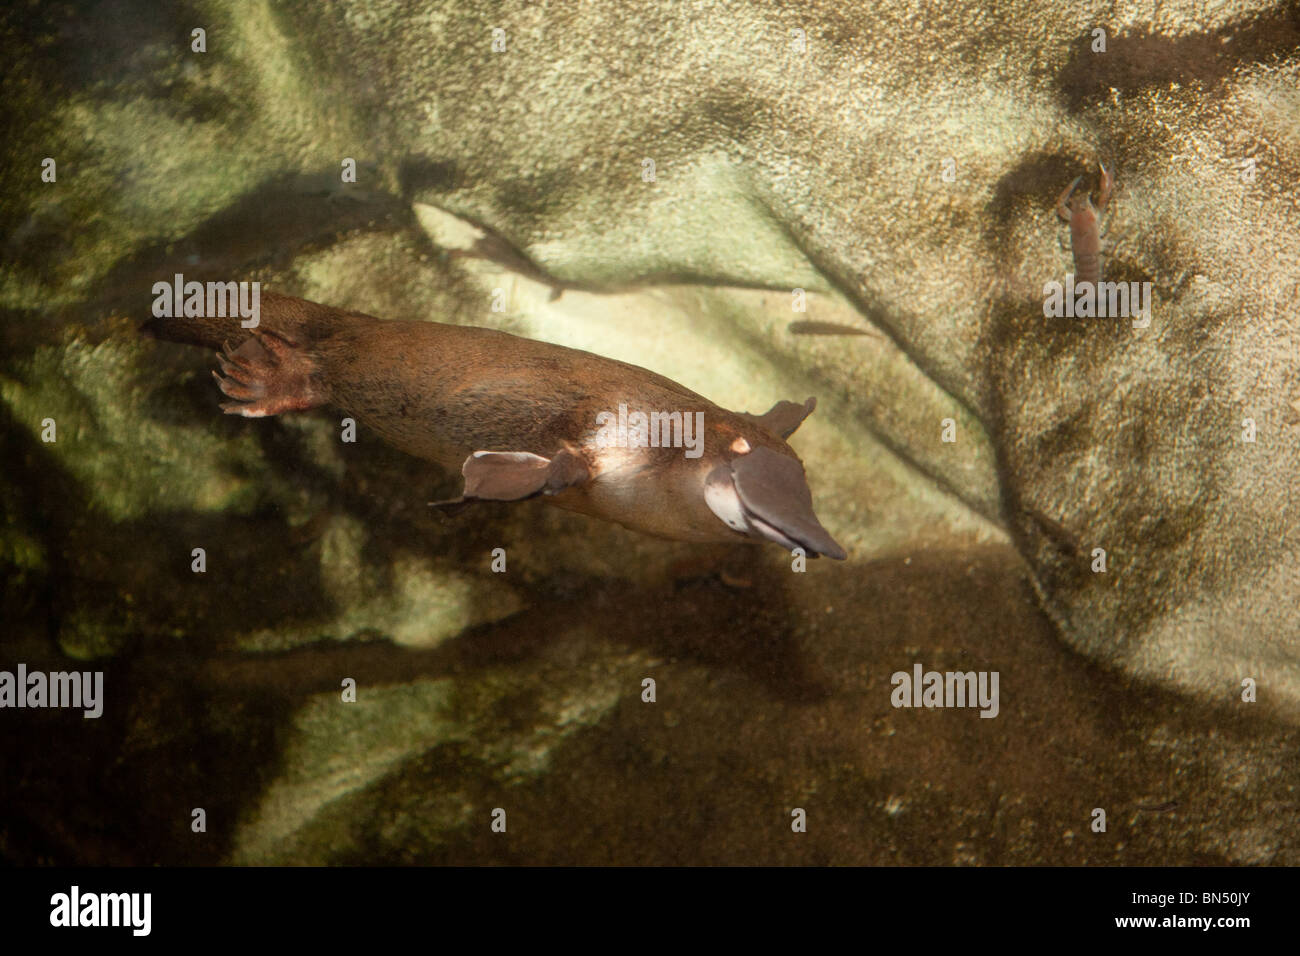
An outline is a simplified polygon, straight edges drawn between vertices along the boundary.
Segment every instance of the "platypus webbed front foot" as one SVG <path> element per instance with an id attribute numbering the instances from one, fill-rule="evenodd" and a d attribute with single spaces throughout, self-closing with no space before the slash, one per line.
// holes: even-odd
<path id="1" fill-rule="evenodd" d="M 548 458 L 527 452 L 476 451 L 467 458 L 461 470 L 465 483 L 462 498 L 430 503 L 445 513 L 453 514 L 466 504 L 474 500 L 516 501 L 542 494 L 556 494 L 568 487 L 581 484 L 590 478 L 590 471 L 581 454 L 569 447 Z"/>
<path id="2" fill-rule="evenodd" d="M 783 439 L 789 438 L 816 408 L 816 397 L 811 397 L 803 404 L 787 401 L 779 401 L 767 412 L 762 415 L 756 415 L 740 412 L 736 413 L 741 417 L 751 421 Z"/>

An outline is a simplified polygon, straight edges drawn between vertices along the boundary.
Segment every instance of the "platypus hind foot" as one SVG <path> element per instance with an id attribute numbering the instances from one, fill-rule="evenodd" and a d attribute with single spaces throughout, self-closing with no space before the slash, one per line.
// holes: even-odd
<path id="1" fill-rule="evenodd" d="M 309 354 L 289 340 L 273 332 L 257 330 L 235 350 L 226 345 L 217 359 L 222 372 L 212 372 L 224 395 L 234 400 L 221 405 L 223 412 L 250 417 L 266 417 L 289 411 L 305 410 L 324 404 L 326 399 L 314 381 L 314 364 Z"/>

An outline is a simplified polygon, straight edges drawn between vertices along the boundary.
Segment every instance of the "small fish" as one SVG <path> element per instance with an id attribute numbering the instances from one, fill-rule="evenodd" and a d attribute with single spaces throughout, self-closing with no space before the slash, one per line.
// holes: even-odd
<path id="1" fill-rule="evenodd" d="M 492 262 L 551 288 L 550 301 L 559 298 L 565 290 L 582 288 L 580 284 L 569 282 L 552 276 L 499 235 L 482 226 L 475 226 L 481 235 L 476 237 L 469 248 L 448 250 L 448 258 L 472 258 Z"/>
<path id="2" fill-rule="evenodd" d="M 1147 812 L 1168 812 L 1176 809 L 1179 805 L 1177 801 L 1167 801 L 1167 802 L 1156 804 L 1140 804 L 1136 806 L 1136 810 Z"/>
<path id="3" fill-rule="evenodd" d="M 794 321 L 789 324 L 788 331 L 793 334 L 800 335 L 818 335 L 877 336 L 878 334 L 870 330 L 839 323 L 824 321 L 812 320 L 808 321 Z"/>

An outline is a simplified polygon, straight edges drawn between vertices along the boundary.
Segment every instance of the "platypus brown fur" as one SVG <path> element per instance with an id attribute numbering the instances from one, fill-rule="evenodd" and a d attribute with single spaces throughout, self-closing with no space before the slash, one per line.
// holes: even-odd
<path id="1" fill-rule="evenodd" d="M 780 402 L 762 417 L 728 411 L 671 380 L 639 367 L 586 352 L 483 328 L 416 321 L 385 320 L 262 291 L 259 326 L 246 331 L 235 318 L 153 319 L 148 328 L 159 337 L 220 349 L 218 384 L 230 401 L 221 406 L 227 413 L 258 417 L 328 405 L 336 407 L 402 451 L 462 472 L 465 478 L 464 499 L 518 500 L 540 494 L 553 504 L 663 538 L 702 542 L 770 539 L 786 548 L 843 560 L 845 553 L 817 521 L 800 460 L 785 441 L 816 405 Z M 682 447 L 601 447 L 599 413 L 617 414 L 620 404 L 635 411 L 703 415 L 702 454 L 687 458 Z"/>

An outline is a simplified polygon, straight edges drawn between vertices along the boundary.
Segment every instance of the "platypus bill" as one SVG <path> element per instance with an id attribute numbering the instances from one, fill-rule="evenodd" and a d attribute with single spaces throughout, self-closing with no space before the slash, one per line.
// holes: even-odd
<path id="1" fill-rule="evenodd" d="M 400 450 L 463 473 L 463 497 L 448 504 L 482 500 L 519 500 L 540 495 L 552 504 L 666 539 L 702 542 L 765 540 L 814 556 L 847 557 L 816 518 L 802 464 L 785 440 L 815 408 L 814 398 L 801 405 L 783 400 L 762 416 L 727 411 L 673 381 L 642 368 L 585 352 L 488 329 L 428 322 L 385 320 L 263 291 L 259 328 L 245 331 L 236 319 L 179 317 L 153 320 L 147 327 L 159 337 L 218 349 L 221 372 L 213 374 L 228 401 L 221 406 L 225 412 L 255 418 L 330 404 L 354 418 Z M 608 442 L 612 420 L 634 421 L 637 414 L 668 416 L 676 447 L 671 447 L 669 423 L 659 422 L 666 447 L 647 447 L 627 437 L 647 435 L 645 428 L 616 430 L 623 440 Z"/>

